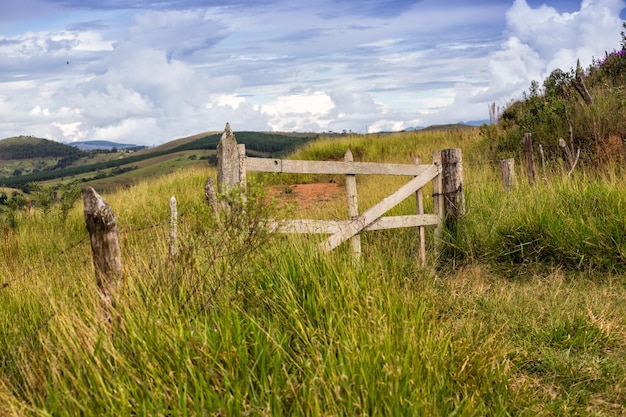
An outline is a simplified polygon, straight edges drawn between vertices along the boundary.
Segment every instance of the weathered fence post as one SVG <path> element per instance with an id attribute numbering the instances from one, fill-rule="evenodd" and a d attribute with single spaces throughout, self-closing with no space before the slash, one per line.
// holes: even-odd
<path id="1" fill-rule="evenodd" d="M 240 159 L 239 152 L 236 140 L 229 123 L 226 123 L 225 129 L 220 139 L 217 149 L 217 153 L 218 171 L 217 175 L 218 183 L 218 192 L 222 193 L 226 193 L 232 189 L 239 186 L 241 181 Z"/>
<path id="2" fill-rule="evenodd" d="M 457 225 L 459 221 L 465 214 L 465 202 L 463 186 L 463 176 L 462 153 L 460 148 L 446 149 L 441 151 L 442 181 L 442 193 L 444 197 L 445 227 L 450 231 L 454 233 L 457 229 Z"/>
<path id="3" fill-rule="evenodd" d="M 515 181 L 515 177 L 514 158 L 504 160 L 500 161 L 500 166 L 502 177 L 502 182 L 504 189 L 509 190 L 513 187 Z"/>
<path id="4" fill-rule="evenodd" d="M 246 187 L 246 179 L 247 175 L 246 170 L 246 155 L 245 144 L 238 144 L 237 147 L 239 174 L 239 180 L 238 185 L 242 187 Z"/>
<path id="5" fill-rule="evenodd" d="M 426 262 L 425 232 L 425 226 L 418 226 L 419 240 L 419 249 L 421 264 L 421 266 L 425 266 Z M 416 191 L 416 206 L 418 215 L 424 215 L 424 209 L 423 192 L 421 188 Z M 421 157 L 416 157 L 413 162 L 417 165 L 421 164 Z"/>
<path id="6" fill-rule="evenodd" d="M 177 254 L 177 217 L 178 219 L 177 202 L 175 196 L 172 196 L 170 200 L 170 235 L 169 233 L 170 241 L 170 257 L 173 259 Z"/>
<path id="7" fill-rule="evenodd" d="M 433 181 L 433 213 L 439 217 L 439 221 L 434 230 L 434 250 L 436 255 L 438 255 L 440 250 L 441 238 L 444 216 L 444 201 L 442 183 L 442 173 L 441 171 Z M 440 168 L 441 168 L 441 152 L 437 151 L 432 151 L 432 163 Z"/>
<path id="8" fill-rule="evenodd" d="M 531 133 L 525 133 L 523 138 L 523 142 L 526 162 L 528 179 L 530 183 L 535 183 L 536 179 L 536 167 L 534 154 L 532 141 L 532 137 Z"/>
<path id="9" fill-rule="evenodd" d="M 546 165 L 545 159 L 545 155 L 544 150 L 542 144 L 539 144 L 539 148 L 541 159 L 542 177 L 545 183 L 546 182 L 548 181 L 545 165 Z"/>
<path id="10" fill-rule="evenodd" d="M 212 210 L 215 219 L 219 221 L 219 209 L 217 199 L 217 195 L 213 183 L 213 179 L 209 176 L 206 181 L 204 188 L 205 192 L 205 196 L 207 203 Z"/>
<path id="11" fill-rule="evenodd" d="M 359 216 L 358 203 L 356 179 L 356 175 L 352 174 L 346 174 L 346 190 L 349 214 L 351 220 L 355 219 Z M 361 244 L 360 235 L 356 234 L 351 239 L 352 251 L 356 259 L 359 259 L 361 255 Z M 349 148 L 344 155 L 344 162 L 354 162 L 353 154 Z"/>
<path id="12" fill-rule="evenodd" d="M 119 243 L 116 218 L 111 208 L 93 188 L 89 187 L 84 193 L 83 197 L 84 203 L 84 213 L 87 227 L 89 231 L 97 284 L 104 313 L 107 320 L 111 319 L 109 310 L 114 304 L 114 300 L 117 289 L 121 283 L 122 277 L 122 270 L 121 253 Z"/>

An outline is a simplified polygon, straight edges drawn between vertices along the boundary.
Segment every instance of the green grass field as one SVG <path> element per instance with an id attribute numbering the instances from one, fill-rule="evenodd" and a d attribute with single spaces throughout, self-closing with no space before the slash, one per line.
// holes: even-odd
<path id="1" fill-rule="evenodd" d="M 418 155 L 427 163 L 433 150 L 460 146 L 464 153 L 467 211 L 457 239 L 445 236 L 441 257 L 434 257 L 432 231 L 428 233 L 429 267 L 418 265 L 416 229 L 364 233 L 362 260 L 354 262 L 347 244 L 328 254 L 319 251 L 320 236 L 272 236 L 258 226 L 260 219 L 285 217 L 346 218 L 345 205 L 305 212 L 267 201 L 262 190 L 274 185 L 330 179 L 326 178 L 250 174 L 248 196 L 217 222 L 204 201 L 204 182 L 216 173 L 209 167 L 176 168 L 170 174 L 102 195 L 116 213 L 122 248 L 124 285 L 117 298 L 112 325 L 102 320 L 81 203 L 64 220 L 58 209 L 15 212 L 15 224 L 0 231 L 0 416 L 94 415 L 313 415 L 484 415 L 622 415 L 626 413 L 626 289 L 622 255 L 626 254 L 623 176 L 617 167 L 607 167 L 607 172 L 582 172 L 568 179 L 555 170 L 548 182 L 530 186 L 521 179 L 511 193 L 502 190 L 496 161 L 485 161 L 476 129 L 319 139 L 292 155 L 298 159 L 341 159 L 349 146 L 358 160 L 409 163 Z M 396 189 L 399 179 L 357 178 L 363 210 Z M 169 199 L 174 194 L 178 201 L 178 255 L 169 256 Z M 416 208 L 408 202 L 395 209 L 393 214 L 413 214 Z M 432 210 L 432 198 L 426 198 L 426 211 Z"/>

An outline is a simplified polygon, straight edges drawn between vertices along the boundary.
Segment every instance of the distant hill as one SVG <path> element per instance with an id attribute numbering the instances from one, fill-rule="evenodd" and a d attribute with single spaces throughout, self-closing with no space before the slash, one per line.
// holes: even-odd
<path id="1" fill-rule="evenodd" d="M 470 121 L 460 122 L 459 123 L 472 126 L 481 126 L 484 124 L 490 124 L 490 120 L 474 120 Z"/>
<path id="2" fill-rule="evenodd" d="M 19 136 L 0 140 L 0 160 L 32 159 L 33 158 L 64 158 L 78 156 L 82 154 L 81 150 L 75 147 L 56 142 L 51 140 L 27 136 Z"/>
<path id="3" fill-rule="evenodd" d="M 91 141 L 79 141 L 75 142 L 67 143 L 68 145 L 76 147 L 82 150 L 111 150 L 115 148 L 119 150 L 123 149 L 132 150 L 140 150 L 146 148 L 145 146 L 141 146 L 134 144 L 125 144 L 108 141 L 100 140 L 95 140 Z"/>
<path id="4" fill-rule="evenodd" d="M 433 125 L 426 127 L 410 127 L 403 130 L 407 131 L 431 131 L 444 130 L 465 129 L 474 128 L 480 126 L 484 123 L 488 123 L 488 121 L 471 121 L 469 122 L 461 122 L 453 124 L 449 124 Z"/>

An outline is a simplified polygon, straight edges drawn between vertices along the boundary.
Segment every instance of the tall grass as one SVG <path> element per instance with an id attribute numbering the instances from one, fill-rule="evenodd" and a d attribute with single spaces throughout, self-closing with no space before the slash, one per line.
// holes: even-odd
<path id="1" fill-rule="evenodd" d="M 104 196 L 117 214 L 122 242 L 125 286 L 117 302 L 117 321 L 107 326 L 99 319 L 97 293 L 81 209 L 77 206 L 64 223 L 52 211 L 50 215 L 19 213 L 18 226 L 2 244 L 0 304 L 0 415 L 98 415 L 613 415 L 626 412 L 625 282 L 609 246 L 618 247 L 623 206 L 619 172 L 612 181 L 582 175 L 535 186 L 521 184 L 510 193 L 502 192 L 494 169 L 470 162 L 467 166 L 467 212 L 460 241 L 451 241 L 461 255 L 454 269 L 420 268 L 416 251 L 416 230 L 376 231 L 363 235 L 363 258 L 355 263 L 346 247 L 326 255 L 319 250 L 319 237 L 270 236 L 257 226 L 259 218 L 281 215 L 254 186 L 235 217 L 213 218 L 203 202 L 203 184 L 209 172 L 198 170 L 183 171 Z M 427 136 L 422 144 L 417 135 L 409 153 L 422 154 L 457 143 L 471 151 L 477 139 L 463 139 Z M 176 195 L 179 205 L 179 255 L 171 259 L 168 249 L 169 196 Z M 359 195 L 389 194 L 385 182 L 364 180 L 359 183 Z M 392 150 L 408 139 L 405 135 L 383 138 Z M 593 235 L 592 246 L 578 240 L 584 232 Z M 577 253 L 583 250 L 589 263 L 581 266 Z M 369 160 L 383 157 L 368 149 Z M 518 272 L 534 267 L 535 276 Z M 398 212 L 414 210 L 409 205 L 398 207 Z M 514 251 L 524 242 L 524 255 Z M 538 246 L 526 245 L 543 236 Z M 440 267 L 453 259 L 439 258 Z M 338 206 L 336 216 L 346 214 Z"/>
<path id="2" fill-rule="evenodd" d="M 469 212 L 464 223 L 460 241 L 455 242 L 463 256 L 476 261 L 487 262 L 497 267 L 514 268 L 519 273 L 521 268 L 561 268 L 574 271 L 605 273 L 624 273 L 626 264 L 626 241 L 623 233 L 626 228 L 626 193 L 615 173 L 621 170 L 619 166 L 604 168 L 613 171 L 614 175 L 579 172 L 572 177 L 552 175 L 546 183 L 532 184 L 522 180 L 510 192 L 506 192 L 492 182 L 475 182 L 467 188 Z M 491 178 L 483 173 L 484 178 Z"/>

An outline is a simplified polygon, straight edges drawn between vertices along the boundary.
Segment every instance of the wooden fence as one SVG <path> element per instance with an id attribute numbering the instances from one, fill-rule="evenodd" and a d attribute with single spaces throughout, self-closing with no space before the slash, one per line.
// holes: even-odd
<path id="1" fill-rule="evenodd" d="M 283 160 L 279 159 L 247 158 L 245 154 L 245 146 L 237 143 L 228 123 L 218 146 L 218 191 L 225 192 L 238 186 L 245 186 L 247 171 L 304 174 L 338 174 L 346 176 L 347 200 L 350 218 L 344 221 L 306 220 L 269 220 L 264 223 L 274 232 L 291 233 L 319 233 L 331 235 L 322 244 L 322 250 L 330 251 L 347 241 L 351 240 L 353 253 L 358 257 L 361 252 L 360 233 L 365 231 L 409 227 L 419 227 L 419 251 L 422 264 L 426 263 L 425 237 L 424 228 L 430 226 L 435 227 L 435 249 L 443 227 L 455 228 L 455 224 L 465 211 L 461 149 L 448 149 L 432 154 L 433 164 L 421 164 L 418 159 L 412 164 L 398 164 L 355 162 L 350 151 L 346 152 L 344 162 Z M 84 212 L 91 243 L 94 265 L 104 321 L 112 323 L 117 288 L 122 287 L 122 267 L 116 217 L 107 203 L 91 187 L 84 192 Z M 359 215 L 356 175 L 393 175 L 414 177 L 404 185 Z M 382 216 L 411 195 L 415 196 L 417 214 L 400 216 Z M 170 200 L 171 219 L 170 224 L 170 256 L 176 256 L 176 228 L 178 215 L 175 197 Z M 424 214 L 422 187 L 433 181 L 433 214 Z M 219 215 L 219 208 L 211 177 L 205 183 L 205 193 L 208 201 L 213 207 L 215 215 Z"/>
<path id="2" fill-rule="evenodd" d="M 353 161 L 352 153 L 348 149 L 343 161 L 312 161 L 259 158 L 245 157 L 245 146 L 238 143 L 228 123 L 218 146 L 218 189 L 223 192 L 237 186 L 245 186 L 246 173 L 250 171 L 297 174 L 318 174 L 345 175 L 347 200 L 350 219 L 339 221 L 317 220 L 268 220 L 266 224 L 272 231 L 282 233 L 314 233 L 331 235 L 322 243 L 322 250 L 331 251 L 349 239 L 352 244 L 352 250 L 356 257 L 360 256 L 361 250 L 359 234 L 364 231 L 410 227 L 419 227 L 419 250 L 422 263 L 426 262 L 425 239 L 424 227 L 435 227 L 435 238 L 437 242 L 446 217 L 448 226 L 465 213 L 465 207 L 462 182 L 462 158 L 460 149 L 449 149 L 433 153 L 433 164 L 422 164 L 418 161 L 414 164 L 402 164 L 359 162 Z M 356 175 L 383 175 L 412 176 L 413 178 L 404 185 L 359 215 Z M 416 214 L 401 216 L 382 216 L 387 212 L 412 195 L 416 196 Z M 434 213 L 424 214 L 422 187 L 433 181 Z"/>

